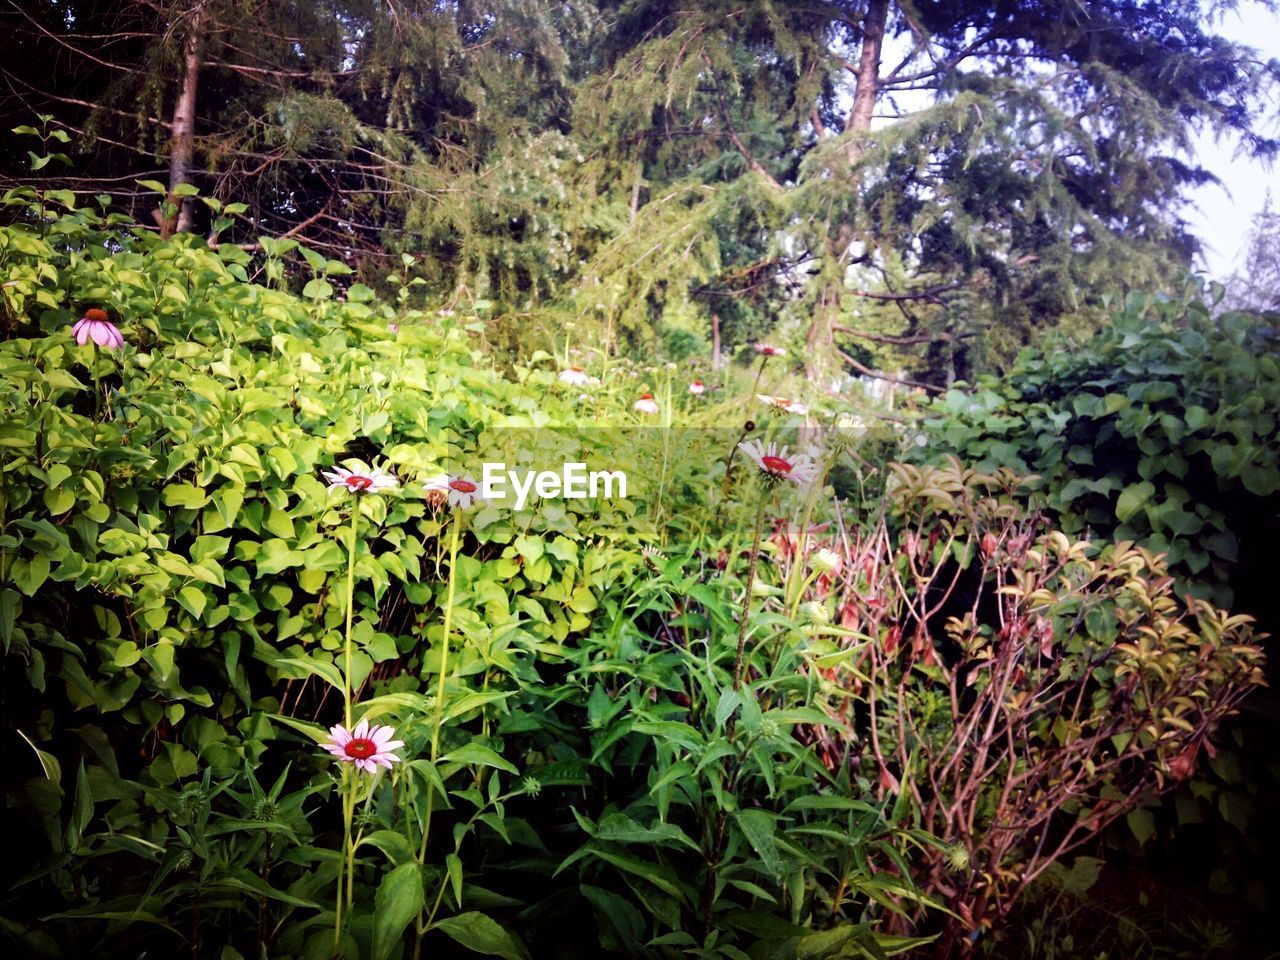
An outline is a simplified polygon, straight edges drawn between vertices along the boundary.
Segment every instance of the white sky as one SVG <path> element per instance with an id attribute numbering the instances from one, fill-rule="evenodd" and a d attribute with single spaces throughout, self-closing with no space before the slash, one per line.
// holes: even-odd
<path id="1" fill-rule="evenodd" d="M 1222 180 L 1222 186 L 1207 186 L 1188 193 L 1191 201 L 1185 212 L 1189 223 L 1199 234 L 1205 246 L 1204 266 L 1210 278 L 1224 280 L 1240 265 L 1254 214 L 1260 210 L 1269 188 L 1280 203 L 1280 161 L 1268 169 L 1261 162 L 1235 156 L 1235 143 L 1228 137 L 1217 143 L 1212 131 L 1205 131 L 1196 139 L 1196 160 Z M 1217 31 L 1228 38 L 1256 48 L 1264 59 L 1280 58 L 1280 14 L 1269 12 L 1258 3 L 1245 3 L 1238 11 L 1227 14 Z M 1277 104 L 1273 101 L 1258 131 L 1274 135 L 1280 132 Z"/>

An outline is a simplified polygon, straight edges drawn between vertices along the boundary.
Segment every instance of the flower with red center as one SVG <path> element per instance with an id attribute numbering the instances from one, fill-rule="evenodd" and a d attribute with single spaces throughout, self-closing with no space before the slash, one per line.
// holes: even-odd
<path id="1" fill-rule="evenodd" d="M 765 444 L 757 439 L 741 442 L 738 446 L 757 466 L 769 480 L 786 480 L 801 485 L 810 484 L 818 475 L 818 465 L 809 454 L 803 453 L 790 454 L 785 446 L 778 448 L 777 444 L 772 442 Z"/>
<path id="2" fill-rule="evenodd" d="M 559 380 L 564 383 L 573 386 L 581 387 L 590 385 L 591 381 L 591 377 L 585 372 L 583 368 L 575 366 L 571 366 L 559 372 Z"/>
<path id="3" fill-rule="evenodd" d="M 113 350 L 124 347 L 124 339 L 120 330 L 110 322 L 108 315 L 104 310 L 96 308 L 87 309 L 82 318 L 74 324 L 72 331 L 79 346 L 87 345 L 90 340 L 98 346 Z"/>
<path id="4" fill-rule="evenodd" d="M 772 356 L 786 356 L 785 349 L 761 342 L 757 342 L 754 348 L 760 354 L 767 357 Z"/>
<path id="5" fill-rule="evenodd" d="M 659 406 L 651 393 L 646 392 L 640 395 L 639 399 L 634 404 L 633 409 L 637 412 L 653 415 L 659 413 Z"/>
<path id="6" fill-rule="evenodd" d="M 424 485 L 429 492 L 446 498 L 450 506 L 457 506 L 467 509 L 475 503 L 484 504 L 484 500 L 479 493 L 479 486 L 471 476 L 453 476 L 442 473 L 427 480 Z"/>
<path id="7" fill-rule="evenodd" d="M 688 392 L 695 396 L 700 396 L 704 394 L 706 388 L 702 381 L 698 380 L 695 380 L 689 385 Z"/>
<path id="8" fill-rule="evenodd" d="M 367 720 L 362 720 L 350 731 L 340 724 L 330 728 L 328 743 L 321 744 L 322 748 L 337 758 L 340 762 L 349 763 L 366 772 L 375 773 L 379 766 L 389 769 L 402 758 L 392 751 L 405 745 L 404 741 L 393 739 L 396 730 L 391 726 L 370 725 Z"/>
<path id="9" fill-rule="evenodd" d="M 355 471 L 336 466 L 333 471 L 322 471 L 322 474 L 328 482 L 330 489 L 339 488 L 345 489 L 354 494 L 360 494 L 368 492 L 378 492 L 396 488 L 399 482 L 392 476 L 377 468 Z"/>
<path id="10" fill-rule="evenodd" d="M 807 415 L 808 411 L 806 405 L 798 401 L 792 400 L 785 398 L 757 394 L 757 399 L 764 403 L 773 407 L 783 412 L 799 415 Z"/>

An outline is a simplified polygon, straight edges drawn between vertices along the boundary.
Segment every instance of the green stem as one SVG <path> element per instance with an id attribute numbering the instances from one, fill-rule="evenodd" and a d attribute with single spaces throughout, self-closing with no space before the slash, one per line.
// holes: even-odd
<path id="1" fill-rule="evenodd" d="M 440 730 L 442 725 L 446 690 L 449 642 L 456 585 L 456 561 L 462 517 L 460 510 L 453 518 L 449 551 L 449 573 L 443 629 L 442 646 L 438 679 L 435 714 L 430 744 L 430 761 L 434 765 L 438 759 Z M 427 847 L 434 807 L 435 789 L 431 787 L 428 791 L 426 810 L 417 860 L 420 866 L 425 866 Z M 414 946 L 413 959 L 420 960 L 422 940 L 427 924 L 424 910 L 420 910 L 415 924 L 417 935 Z"/>
<path id="2" fill-rule="evenodd" d="M 751 552 L 747 577 L 746 589 L 739 629 L 733 676 L 733 688 L 736 692 L 741 689 L 744 664 L 744 651 L 758 555 L 767 497 L 763 491 L 758 501 Z"/>
<path id="3" fill-rule="evenodd" d="M 350 782 L 351 777 L 358 777 L 354 769 L 343 768 L 341 781 L 344 841 L 338 867 L 333 952 L 335 956 L 340 955 L 344 894 L 344 873 L 346 880 L 346 903 L 349 908 L 353 901 L 354 848 L 352 841 L 352 827 L 355 784 Z M 359 494 L 354 496 L 350 536 L 346 598 L 346 618 L 344 648 L 343 695 L 344 701 L 344 725 L 349 732 L 352 728 L 352 694 L 353 656 L 352 632 L 354 603 L 354 580 L 360 507 Z"/>
<path id="4" fill-rule="evenodd" d="M 349 731 L 352 727 L 352 691 L 353 652 L 352 633 L 354 605 L 354 580 L 356 560 L 358 527 L 360 511 L 360 502 L 358 493 L 355 498 L 350 535 L 346 600 L 346 617 L 344 651 L 344 722 Z"/>
<path id="5" fill-rule="evenodd" d="M 350 826 L 351 818 L 348 803 L 348 792 L 346 788 L 348 772 L 344 765 L 341 774 L 341 784 L 339 789 L 343 791 L 342 799 L 344 828 L 344 846 L 339 858 L 335 900 L 335 917 L 333 947 L 332 953 L 335 958 L 341 955 L 341 933 L 343 917 L 344 897 L 344 868 L 346 861 L 346 846 L 350 838 Z"/>
<path id="6" fill-rule="evenodd" d="M 433 763 L 437 760 L 440 729 L 442 725 L 446 690 L 445 686 L 447 670 L 451 624 L 456 585 L 456 558 L 459 542 L 459 532 L 461 524 L 461 512 L 455 515 L 451 533 L 449 560 L 450 565 L 443 630 L 442 647 L 435 708 L 435 714 L 432 731 L 430 759 Z"/>
<path id="7" fill-rule="evenodd" d="M 92 368 L 94 387 L 95 404 L 94 411 L 94 420 L 96 424 L 99 420 L 101 411 L 101 399 L 102 395 L 101 391 L 99 361 L 99 347 L 95 341 L 93 352 L 93 357 Z"/>

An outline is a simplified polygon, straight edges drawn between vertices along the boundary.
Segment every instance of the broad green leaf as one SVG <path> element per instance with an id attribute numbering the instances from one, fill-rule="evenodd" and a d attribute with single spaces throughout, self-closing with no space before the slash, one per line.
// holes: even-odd
<path id="1" fill-rule="evenodd" d="M 517 937 L 485 914 L 473 911 L 440 920 L 433 927 L 442 931 L 460 944 L 477 953 L 504 958 L 504 960 L 530 960 L 527 949 Z"/>

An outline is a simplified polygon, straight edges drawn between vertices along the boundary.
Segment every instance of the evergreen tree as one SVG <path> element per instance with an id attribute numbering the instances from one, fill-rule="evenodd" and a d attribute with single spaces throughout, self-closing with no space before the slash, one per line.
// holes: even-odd
<path id="1" fill-rule="evenodd" d="M 1086 331 L 1101 318 L 1104 294 L 1179 281 L 1197 245 L 1180 214 L 1184 188 L 1210 177 L 1185 158 L 1192 133 L 1208 127 L 1267 157 L 1278 145 L 1254 130 L 1280 68 L 1213 34 L 1213 18 L 1229 6 L 1185 0 L 998 0 L 810 0 L 806 2 L 651 0 L 497 0 L 443 4 L 416 0 L 31 0 L 10 4 L 3 21 L 22 54 L 6 64 L 10 126 L 29 121 L 32 111 L 55 112 L 81 133 L 82 175 L 68 185 L 126 196 L 142 220 L 151 195 L 131 189 L 134 177 L 164 178 L 171 193 L 190 181 L 205 195 L 248 205 L 229 237 L 250 243 L 260 234 L 294 237 L 336 258 L 368 262 L 373 277 L 405 255 L 439 301 L 488 301 L 518 339 L 536 325 L 586 324 L 614 348 L 693 337 L 733 350 L 775 327 L 805 343 L 808 371 L 892 369 L 937 384 L 1001 362 L 1049 326 Z M 183 200 L 159 230 L 207 229 L 204 207 Z M 0 173 L 17 176 L 26 156 L 0 154 Z"/>

